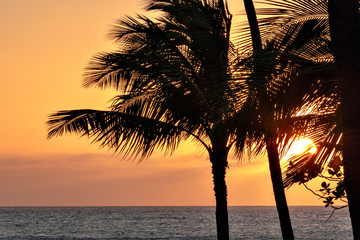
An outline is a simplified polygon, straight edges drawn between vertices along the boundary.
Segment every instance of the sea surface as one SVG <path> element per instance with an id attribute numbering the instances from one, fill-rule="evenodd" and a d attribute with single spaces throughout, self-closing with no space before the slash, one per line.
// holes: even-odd
<path id="1" fill-rule="evenodd" d="M 43 240 L 48 239 L 55 240 L 106 240 L 125 239 L 129 240 L 142 239 L 172 239 L 176 240 L 191 239 L 211 240 L 216 238 L 215 207 L 13 207 L 2 207 L 0 211 L 0 239 L 19 240 Z M 333 210 L 322 207 L 300 207 L 290 207 L 290 213 L 296 239 L 317 240 L 315 239 L 338 240 L 352 239 L 349 214 L 347 208 L 336 211 L 326 223 Z M 229 207 L 230 239 L 281 239 L 281 233 L 275 207 Z"/>

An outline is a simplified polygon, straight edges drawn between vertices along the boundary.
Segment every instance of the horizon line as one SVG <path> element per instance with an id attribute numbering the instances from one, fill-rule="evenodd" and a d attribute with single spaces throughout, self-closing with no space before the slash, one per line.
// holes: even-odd
<path id="1" fill-rule="evenodd" d="M 74 208 L 95 208 L 110 207 L 108 208 L 115 207 L 167 207 L 217 207 L 214 205 L 4 205 L 0 205 L 0 208 L 38 208 L 48 208 L 46 207 L 53 208 L 67 208 L 65 207 Z M 276 205 L 230 205 L 227 207 L 276 207 Z M 325 205 L 288 205 L 288 207 L 324 207 L 325 209 Z"/>

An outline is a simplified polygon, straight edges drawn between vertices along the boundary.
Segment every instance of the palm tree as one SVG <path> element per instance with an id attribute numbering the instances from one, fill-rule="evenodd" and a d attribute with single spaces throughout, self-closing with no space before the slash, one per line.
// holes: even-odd
<path id="1" fill-rule="evenodd" d="M 144 16 L 128 17 L 118 20 L 110 34 L 119 45 L 119 49 L 113 52 L 97 54 L 92 60 L 86 70 L 84 82 L 84 87 L 95 86 L 101 88 L 115 88 L 121 93 L 114 98 L 109 110 L 103 111 L 85 109 L 60 111 L 51 115 L 48 122 L 49 127 L 48 138 L 69 133 L 75 133 L 92 138 L 94 142 L 98 142 L 103 146 L 130 157 L 142 159 L 150 156 L 154 151 L 163 150 L 167 153 L 172 153 L 181 141 L 188 139 L 194 140 L 208 152 L 212 168 L 216 206 L 216 219 L 218 239 L 229 239 L 229 232 L 227 202 L 227 189 L 225 177 L 228 166 L 228 154 L 235 141 L 236 133 L 232 125 L 247 95 L 247 90 L 237 71 L 239 56 L 230 39 L 231 16 L 225 0 L 151 0 L 147 6 L 148 11 L 158 10 L 159 17 L 153 20 Z"/>
<path id="2" fill-rule="evenodd" d="M 328 10 L 329 14 L 330 29 L 332 45 L 335 58 L 336 70 L 339 83 L 339 93 L 341 100 L 341 108 L 343 128 L 343 157 L 345 184 L 348 198 L 349 208 L 353 231 L 354 239 L 360 239 L 360 165 L 358 148 L 360 145 L 360 104 L 357 99 L 360 93 L 359 78 L 360 80 L 360 51 L 359 42 L 360 38 L 359 11 L 359 0 L 329 0 Z"/>
<path id="3" fill-rule="evenodd" d="M 274 195 L 280 223 L 283 239 L 294 239 L 292 227 L 283 185 L 278 148 L 277 137 L 276 132 L 272 131 L 273 128 L 268 130 L 264 137 L 268 159 Z M 244 4 L 249 23 L 254 55 L 254 74 L 258 75 L 261 72 L 258 80 L 264 82 L 259 85 L 261 89 L 254 89 L 257 93 L 259 90 L 262 99 L 267 98 L 266 89 L 263 89 L 266 85 L 265 74 L 260 69 L 262 66 L 256 58 L 260 56 L 259 52 L 263 51 L 262 47 L 260 31 L 258 25 L 255 9 L 252 0 L 244 0 Z M 274 109 L 269 104 L 269 99 L 267 99 L 259 112 L 261 120 L 274 127 L 273 121 L 274 112 L 270 112 Z"/>
<path id="4" fill-rule="evenodd" d="M 273 17 L 260 19 L 261 35 L 255 10 L 251 0 L 243 0 L 250 28 L 250 38 L 246 34 L 242 34 L 244 44 L 251 43 L 247 39 L 251 39 L 254 55 L 253 71 L 252 80 L 257 83 L 254 90 L 257 103 L 252 109 L 258 109 L 259 122 L 262 136 L 260 146 L 265 147 L 267 151 L 274 193 L 282 231 L 283 239 L 294 239 L 289 213 L 284 192 L 280 162 L 280 158 L 296 136 L 306 135 L 317 138 L 327 131 L 329 121 L 333 118 L 333 114 L 324 100 L 329 98 L 333 93 L 334 82 L 332 78 L 334 72 L 329 64 L 320 64 L 321 60 L 329 55 L 325 44 L 314 47 L 325 39 L 323 33 L 326 26 L 321 19 L 317 19 L 284 26 L 285 19 L 279 24 L 272 24 L 279 19 Z M 268 8 L 260 10 L 263 15 L 273 15 L 277 11 Z M 298 118 L 298 113 L 305 110 L 306 105 L 309 113 Z M 280 1 L 273 1 L 273 4 L 288 4 Z M 261 39 L 263 35 L 267 43 L 263 45 Z M 299 123 L 304 125 L 298 129 Z M 317 113 L 322 109 L 322 114 Z"/>
<path id="5" fill-rule="evenodd" d="M 315 0 L 311 1 L 283 1 L 272 0 L 271 3 L 275 5 L 277 9 L 267 9 L 268 13 L 277 13 L 279 17 L 271 21 L 273 26 L 274 21 L 287 22 L 294 22 L 293 26 L 297 24 L 306 24 L 311 21 L 318 20 L 319 25 L 326 25 L 323 32 L 324 40 L 316 46 L 326 49 L 327 55 L 322 50 L 322 59 L 333 63 L 335 55 L 336 70 L 339 84 L 339 92 L 333 94 L 339 94 L 341 101 L 341 115 L 337 114 L 330 131 L 323 140 L 319 142 L 320 150 L 316 155 L 306 157 L 305 156 L 295 159 L 295 164 L 291 166 L 288 175 L 287 183 L 290 184 L 295 181 L 305 182 L 315 177 L 329 166 L 333 162 L 337 162 L 343 158 L 346 191 L 348 195 L 350 215 L 352 222 L 354 237 L 356 239 L 360 239 L 360 191 L 357 185 L 359 178 L 358 174 L 359 168 L 359 164 L 357 160 L 356 148 L 359 144 L 359 125 L 358 118 L 360 109 L 354 100 L 359 94 L 357 84 L 359 76 L 359 48 L 357 44 L 359 41 L 359 0 L 342 1 L 330 0 L 328 5 L 326 1 Z M 337 106 L 340 100 L 335 100 L 333 106 Z M 327 51 L 330 47 L 333 51 Z M 340 107 L 336 112 L 340 113 Z"/>
<path id="6" fill-rule="evenodd" d="M 315 0 L 311 1 L 285 1 L 271 0 L 270 3 L 274 5 L 277 9 L 267 9 L 266 12 L 271 15 L 275 13 L 279 16 L 270 20 L 266 18 L 265 22 L 275 25 L 274 21 L 283 24 L 287 22 L 294 22 L 293 26 L 306 24 L 314 20 L 318 21 L 318 26 L 325 26 L 323 33 L 323 40 L 318 44 L 311 45 L 326 49 L 326 51 L 319 51 L 321 55 L 320 59 L 330 62 L 334 62 L 334 55 L 339 87 L 339 92 L 334 94 L 339 94 L 341 101 L 341 115 L 337 113 L 329 132 L 322 139 L 319 143 L 320 151 L 316 154 L 312 156 L 301 156 L 295 160 L 295 164 L 290 167 L 290 171 L 286 174 L 289 178 L 286 180 L 288 184 L 295 181 L 305 182 L 315 177 L 329 166 L 333 162 L 337 162 L 343 158 L 345 181 L 345 185 L 349 201 L 349 207 L 355 239 L 360 239 L 360 191 L 357 185 L 359 181 L 359 164 L 357 160 L 358 157 L 356 148 L 359 144 L 359 107 L 354 100 L 359 95 L 357 83 L 360 76 L 359 67 L 359 49 L 358 45 L 359 39 L 359 0 L 342 1 L 330 0 L 328 5 L 326 1 Z M 337 110 L 332 112 L 340 113 L 338 106 L 339 100 L 335 100 L 333 104 Z M 327 51 L 330 47 L 333 51 Z"/>

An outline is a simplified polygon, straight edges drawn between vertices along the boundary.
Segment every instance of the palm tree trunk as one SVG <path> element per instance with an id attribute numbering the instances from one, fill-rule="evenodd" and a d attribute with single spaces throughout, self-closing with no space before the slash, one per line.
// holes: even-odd
<path id="1" fill-rule="evenodd" d="M 268 159 L 271 177 L 276 204 L 278 215 L 279 217 L 282 234 L 284 240 L 293 240 L 294 238 L 289 212 L 288 208 L 282 179 L 282 175 L 278 150 L 278 145 L 274 139 L 269 139 L 266 143 L 266 148 L 268 155 Z"/>
<path id="2" fill-rule="evenodd" d="M 228 150 L 225 149 L 221 151 L 213 151 L 210 155 L 210 160 L 212 164 L 212 171 L 213 175 L 214 189 L 216 201 L 216 218 L 217 232 L 218 240 L 228 240 L 229 238 L 228 210 L 227 209 L 227 188 L 225 179 L 227 164 L 227 160 Z"/>
<path id="3" fill-rule="evenodd" d="M 339 92 L 341 100 L 341 107 L 343 130 L 343 157 L 345 184 L 348 198 L 349 208 L 353 231 L 354 239 L 360 239 L 360 153 L 359 149 L 360 143 L 360 103 L 359 99 L 360 93 L 360 48 L 359 44 L 360 40 L 359 11 L 359 0 L 329 0 L 329 18 L 332 46 L 334 54 L 339 85 Z"/>
<path id="4" fill-rule="evenodd" d="M 269 165 L 275 198 L 277 210 L 280 222 L 283 239 L 288 240 L 294 239 L 294 237 L 289 213 L 282 180 L 282 175 L 278 150 L 278 146 L 275 141 L 273 137 L 270 137 L 266 143 L 266 148 L 268 155 Z M 262 44 L 261 37 L 255 10 L 252 0 L 244 0 L 244 4 L 252 37 L 253 51 L 255 53 L 262 50 Z M 257 59 L 255 59 L 254 73 L 261 72 L 261 65 L 257 66 Z M 265 79 L 265 75 L 263 78 Z"/>
<path id="5" fill-rule="evenodd" d="M 244 0 L 244 5 L 246 12 L 250 29 L 251 33 L 253 49 L 254 52 L 262 49 L 261 37 L 258 25 L 257 17 L 256 16 L 256 12 L 252 0 Z"/>

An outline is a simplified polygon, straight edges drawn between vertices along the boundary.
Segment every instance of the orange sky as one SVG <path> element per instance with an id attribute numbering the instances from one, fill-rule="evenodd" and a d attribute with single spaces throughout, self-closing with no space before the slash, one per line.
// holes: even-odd
<path id="1" fill-rule="evenodd" d="M 165 157 L 159 153 L 141 163 L 125 161 L 90 143 L 89 139 L 81 139 L 77 136 L 69 136 L 47 140 L 45 123 L 48 115 L 58 110 L 82 108 L 93 108 L 104 109 L 115 92 L 92 89 L 82 89 L 81 84 L 83 70 L 92 55 L 98 52 L 114 49 L 115 45 L 105 37 L 110 26 L 116 18 L 138 12 L 142 5 L 142 1 L 116 0 L 15 0 L 0 0 L 0 79 L 1 83 L 0 94 L 1 115 L 0 120 L 0 206 L 72 206 L 127 205 L 214 205 L 210 164 L 205 153 L 201 155 L 191 142 L 182 144 L 177 152 L 170 157 Z M 230 158 L 230 167 L 227 177 L 229 196 L 229 205 L 274 205 L 273 197 L 267 163 L 264 157 L 239 162 Z M 288 205 L 321 205 L 321 201 L 300 186 L 287 191 Z M 241 8 L 240 0 L 229 0 L 230 10 L 235 14 L 240 12 Z"/>

